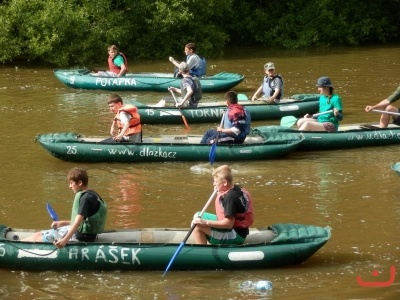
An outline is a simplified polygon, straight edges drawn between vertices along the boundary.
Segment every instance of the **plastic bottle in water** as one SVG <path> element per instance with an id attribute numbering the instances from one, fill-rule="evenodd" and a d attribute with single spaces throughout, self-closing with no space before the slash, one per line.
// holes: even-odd
<path id="1" fill-rule="evenodd" d="M 259 281 L 246 281 L 240 284 L 240 288 L 242 289 L 249 290 L 254 290 L 262 292 L 266 292 L 267 291 L 272 290 L 272 282 L 267 280 L 261 280 Z"/>

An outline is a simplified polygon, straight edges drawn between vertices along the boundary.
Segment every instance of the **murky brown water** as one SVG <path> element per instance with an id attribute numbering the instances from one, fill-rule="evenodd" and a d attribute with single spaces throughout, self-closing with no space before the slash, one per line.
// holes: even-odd
<path id="1" fill-rule="evenodd" d="M 388 281 L 390 265 L 400 270 L 400 244 L 398 234 L 400 227 L 400 201 L 398 197 L 399 178 L 390 168 L 390 164 L 400 161 L 398 146 L 389 146 L 327 152 L 311 152 L 295 153 L 283 160 L 236 163 L 232 164 L 237 181 L 251 191 L 255 202 L 255 227 L 280 222 L 307 223 L 332 227 L 332 239 L 305 264 L 276 269 L 235 271 L 170 272 L 162 278 L 162 272 L 31 272 L 0 270 L 0 299 L 105 299 L 111 297 L 117 299 L 398 299 L 400 292 L 400 276 L 398 271 L 394 284 L 385 288 L 369 288 L 359 286 L 355 277 L 359 275 L 366 281 Z M 68 188 L 65 178 L 66 172 L 77 164 L 56 160 L 34 142 L 35 134 L 60 131 L 71 131 L 91 135 L 107 134 L 112 116 L 108 112 L 105 102 L 108 92 L 71 90 L 57 81 L 50 69 L 0 67 L 0 110 L 2 142 L 0 146 L 1 171 L 0 192 L 0 223 L 17 228 L 46 228 L 51 224 L 44 204 L 50 200 L 60 217 L 68 218 L 73 195 Z M 222 60 L 208 60 L 209 73 L 224 71 L 243 73 L 247 79 L 234 90 L 251 95 L 260 83 L 264 64 L 272 60 L 285 79 L 286 95 L 317 92 L 314 84 L 318 76 L 329 75 L 345 103 L 345 123 L 378 121 L 379 115 L 363 113 L 365 105 L 376 103 L 392 93 L 399 84 L 400 72 L 399 47 L 386 48 L 334 49 L 319 51 L 274 52 L 256 49 L 235 49 Z M 110 208 L 107 228 L 148 227 L 188 227 L 192 214 L 203 207 L 212 190 L 209 164 L 172 163 L 158 164 L 79 164 L 89 171 L 91 186 L 107 200 Z M 267 295 L 245 294 L 237 288 L 243 280 L 269 279 L 274 283 L 273 292 Z M 139 71 L 170 71 L 170 64 L 165 61 L 136 64 L 130 68 Z M 173 133 L 182 132 L 184 127 L 180 124 L 169 126 L 144 126 L 144 134 Z M 155 102 L 168 94 L 123 92 L 123 99 L 137 97 L 141 101 Z M 215 124 L 191 125 L 192 133 L 201 133 Z M 252 125 L 276 124 L 271 122 L 258 122 Z M 379 277 L 372 276 L 372 270 L 379 270 Z"/>

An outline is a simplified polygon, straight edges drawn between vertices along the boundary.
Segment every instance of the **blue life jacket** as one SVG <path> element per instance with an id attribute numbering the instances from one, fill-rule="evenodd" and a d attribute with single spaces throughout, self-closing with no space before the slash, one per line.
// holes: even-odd
<path id="1" fill-rule="evenodd" d="M 240 134 L 236 136 L 234 137 L 239 140 L 243 139 L 244 140 L 246 136 L 250 133 L 251 129 L 250 124 L 251 126 L 251 116 L 250 114 L 244 106 L 244 110 L 245 114 L 245 119 L 239 121 L 240 124 L 236 125 L 236 127 L 240 130 Z M 232 122 L 229 119 L 228 112 L 226 112 L 224 116 L 224 120 L 223 124 L 224 128 L 229 129 L 227 128 L 232 128 L 233 126 Z"/>
<path id="2" fill-rule="evenodd" d="M 206 59 L 203 57 L 198 56 L 200 62 L 198 67 L 196 69 L 195 67 L 190 70 L 189 72 L 191 76 L 195 76 L 198 77 L 202 76 L 206 74 L 206 69 L 207 65 L 206 63 Z"/>

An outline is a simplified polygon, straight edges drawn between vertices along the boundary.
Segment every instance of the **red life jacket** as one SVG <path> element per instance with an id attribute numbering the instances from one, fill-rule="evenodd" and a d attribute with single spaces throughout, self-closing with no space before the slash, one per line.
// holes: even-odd
<path id="1" fill-rule="evenodd" d="M 141 127 L 141 121 L 139 113 L 137 112 L 137 108 L 132 105 L 128 104 L 123 106 L 118 110 L 117 116 L 116 114 L 115 118 L 119 131 L 121 131 L 122 130 L 124 126 L 121 122 L 120 117 L 120 113 L 121 111 L 129 113 L 132 116 L 129 121 L 129 129 L 123 134 L 127 136 L 132 135 L 141 132 L 142 128 Z"/>
<path id="2" fill-rule="evenodd" d="M 110 55 L 108 59 L 109 70 L 114 73 L 118 75 L 121 69 L 121 68 L 114 64 L 114 59 L 119 55 L 121 55 L 123 57 L 125 66 L 126 66 L 126 73 L 128 70 L 128 64 L 127 60 L 125 56 L 122 52 L 118 52 L 116 56 L 113 58 L 112 59 Z"/>
<path id="3" fill-rule="evenodd" d="M 254 221 L 253 212 L 253 204 L 250 193 L 245 189 L 241 188 L 244 197 L 247 201 L 246 210 L 244 213 L 240 213 L 236 214 L 234 223 L 233 228 L 248 228 L 252 225 Z M 229 191 L 225 191 L 223 192 L 219 192 L 216 199 L 215 204 L 215 208 L 218 221 L 219 220 L 221 220 L 225 218 L 225 214 L 222 206 L 220 202 L 219 198 Z"/>

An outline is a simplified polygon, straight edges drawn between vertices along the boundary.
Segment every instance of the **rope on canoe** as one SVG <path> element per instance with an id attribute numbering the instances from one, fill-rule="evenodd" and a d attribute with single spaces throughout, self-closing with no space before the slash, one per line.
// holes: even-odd
<path id="1" fill-rule="evenodd" d="M 48 253 L 44 254 L 40 254 L 30 251 L 26 249 L 23 249 L 19 247 L 15 244 L 14 243 L 10 243 L 10 245 L 17 249 L 33 255 L 39 256 L 43 256 L 43 257 L 51 255 L 53 253 L 59 249 L 56 248 Z"/>

